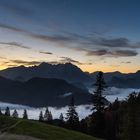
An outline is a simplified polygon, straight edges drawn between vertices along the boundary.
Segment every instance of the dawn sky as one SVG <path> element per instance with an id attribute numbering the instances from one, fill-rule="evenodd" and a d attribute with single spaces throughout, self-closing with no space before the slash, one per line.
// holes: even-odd
<path id="1" fill-rule="evenodd" d="M 27 66 L 36 65 L 42 62 L 61 63 L 71 62 L 79 67 L 84 71 L 92 72 L 94 71 L 101 70 L 105 72 L 109 71 L 134 72 L 140 69 L 140 1 L 138 0 L 0 0 L 0 69 L 20 65 L 25 65 Z"/>

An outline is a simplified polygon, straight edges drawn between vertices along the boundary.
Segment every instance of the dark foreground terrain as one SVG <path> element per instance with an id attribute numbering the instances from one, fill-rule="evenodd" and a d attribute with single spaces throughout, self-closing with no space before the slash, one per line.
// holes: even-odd
<path id="1" fill-rule="evenodd" d="M 61 139 L 66 140 L 100 140 L 100 139 L 90 136 L 77 132 L 54 126 L 38 122 L 29 120 L 17 119 L 16 119 L 9 117 L 2 116 L 1 118 L 0 116 L 0 140 L 63 140 Z"/>

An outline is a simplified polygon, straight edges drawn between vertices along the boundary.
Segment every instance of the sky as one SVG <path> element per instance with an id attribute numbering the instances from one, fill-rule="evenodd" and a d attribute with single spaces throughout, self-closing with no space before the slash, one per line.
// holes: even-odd
<path id="1" fill-rule="evenodd" d="M 65 63 L 69 62 L 74 64 L 81 68 L 84 71 L 92 72 L 101 70 L 105 72 L 118 71 L 125 73 L 140 71 L 140 26 L 140 1 L 138 0 L 0 0 L 0 69 L 22 65 L 28 66 L 37 65 L 42 62 L 46 62 L 54 64 L 59 63 Z"/>

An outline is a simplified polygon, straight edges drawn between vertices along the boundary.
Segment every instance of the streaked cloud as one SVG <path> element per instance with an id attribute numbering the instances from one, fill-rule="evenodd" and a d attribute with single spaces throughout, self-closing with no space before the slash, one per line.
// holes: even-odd
<path id="1" fill-rule="evenodd" d="M 11 30 L 17 32 L 27 33 L 26 32 L 26 30 L 21 29 L 7 24 L 4 24 L 0 23 L 0 28 L 5 28 L 3 29 Z"/>
<path id="2" fill-rule="evenodd" d="M 140 48 L 140 43 L 139 42 L 133 43 L 128 39 L 126 38 L 110 38 L 112 39 L 108 38 L 100 38 L 96 40 L 95 39 L 96 44 L 102 46 L 108 47 L 111 48 L 111 47 L 114 48 L 129 48 L 133 49 Z"/>
<path id="3" fill-rule="evenodd" d="M 60 60 L 61 63 L 75 63 L 79 65 L 80 65 L 84 64 L 80 62 L 71 58 L 67 57 L 59 57 L 63 59 Z"/>
<path id="4" fill-rule="evenodd" d="M 17 42 L 0 42 L 1 45 L 8 45 L 8 47 L 13 47 L 14 46 L 15 47 L 27 49 L 30 49 L 30 47 L 29 47 Z"/>
<path id="5" fill-rule="evenodd" d="M 109 53 L 113 56 L 120 57 L 130 57 L 128 56 L 132 57 L 130 56 L 135 56 L 139 54 L 135 51 L 129 50 L 116 50 L 118 51 L 111 52 Z"/>
<path id="6" fill-rule="evenodd" d="M 53 53 L 52 52 L 40 51 L 39 53 L 43 54 L 52 55 Z"/>
<path id="7" fill-rule="evenodd" d="M 20 65 L 27 65 L 28 66 L 33 65 L 37 65 L 43 62 L 39 61 L 32 61 L 18 60 L 10 60 L 9 63 L 12 63 Z"/>
<path id="8" fill-rule="evenodd" d="M 88 50 L 84 50 L 87 51 L 86 55 L 89 56 L 103 56 L 109 54 L 109 52 L 107 50 L 103 49 L 102 50 L 98 50 L 94 51 L 90 50 L 92 51 Z"/>
<path id="9" fill-rule="evenodd" d="M 135 51 L 131 50 L 117 50 L 111 51 L 107 50 L 103 49 L 105 50 L 99 50 L 91 51 L 87 51 L 86 55 L 89 56 L 103 56 L 118 57 L 129 57 L 138 55 L 139 54 Z"/>
<path id="10" fill-rule="evenodd" d="M 86 56 L 104 56 L 109 57 L 107 56 L 116 57 L 126 57 L 137 56 L 138 54 L 139 53 L 135 50 L 132 49 L 136 49 L 140 48 L 140 43 L 138 42 L 133 43 L 129 40 L 126 38 L 115 38 L 111 39 L 103 38 L 99 38 L 88 36 L 87 37 L 73 33 L 64 32 L 63 34 L 51 35 L 45 35 L 33 33 L 26 30 L 24 30 L 13 27 L 7 25 L 3 26 L 0 25 L 0 27 L 9 29 L 11 30 L 20 32 L 25 33 L 30 36 L 34 38 L 43 40 L 44 41 L 55 42 L 60 48 L 62 43 L 64 44 L 63 47 L 69 48 L 78 51 L 82 51 L 86 52 Z M 11 43 L 11 45 L 16 45 L 20 47 L 29 48 L 25 46 L 25 47 L 21 44 L 20 44 L 13 42 L 15 43 Z M 50 54 L 52 53 L 46 52 L 39 52 L 42 53 L 46 54 Z M 72 43 L 75 43 L 75 45 L 73 48 Z M 122 50 L 125 48 L 127 50 Z M 101 49 L 96 49 L 99 48 Z"/>
<path id="11" fill-rule="evenodd" d="M 121 63 L 125 64 L 129 64 L 133 62 L 130 61 L 125 61 L 127 62 L 122 61 Z"/>

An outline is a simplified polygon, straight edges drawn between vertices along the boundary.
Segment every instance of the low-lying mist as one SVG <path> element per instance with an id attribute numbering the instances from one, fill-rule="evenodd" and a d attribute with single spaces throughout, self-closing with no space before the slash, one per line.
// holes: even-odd
<path id="1" fill-rule="evenodd" d="M 5 109 L 8 106 L 10 109 L 12 115 L 13 112 L 15 108 L 18 111 L 19 117 L 22 117 L 23 113 L 23 110 L 26 109 L 27 109 L 27 111 L 29 119 L 33 119 L 37 120 L 39 117 L 40 110 L 41 112 L 42 110 L 44 114 L 45 110 L 45 107 L 41 108 L 34 108 L 26 106 L 14 104 L 0 102 L 0 106 L 2 110 L 3 113 Z M 111 102 L 113 102 L 117 97 L 120 100 L 125 100 L 129 95 L 131 93 L 135 91 L 136 92 L 140 92 L 140 89 L 132 89 L 130 88 L 126 89 L 111 87 L 112 88 L 108 88 L 105 92 L 104 90 L 104 96 Z M 76 109 L 78 113 L 80 119 L 84 118 L 90 114 L 91 114 L 91 110 L 92 106 L 90 105 L 80 105 L 76 107 Z M 49 109 L 52 113 L 54 119 L 56 118 L 60 118 L 59 117 L 62 112 L 64 116 L 65 117 L 68 107 L 69 106 L 66 106 L 61 108 L 53 107 L 49 107 Z M 91 94 L 94 90 L 95 89 L 90 89 Z"/>

